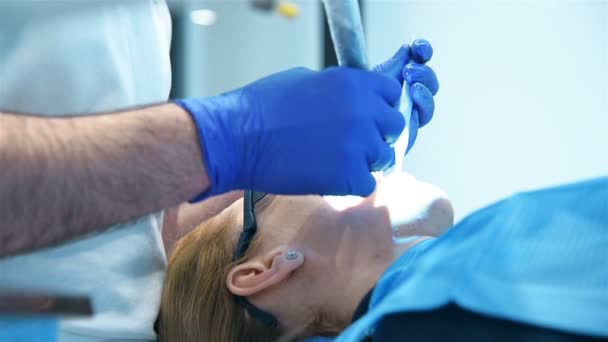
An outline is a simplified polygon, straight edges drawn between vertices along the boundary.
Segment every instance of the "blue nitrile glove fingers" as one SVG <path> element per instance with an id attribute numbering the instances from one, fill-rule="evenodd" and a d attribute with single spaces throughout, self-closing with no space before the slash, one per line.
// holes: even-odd
<path id="1" fill-rule="evenodd" d="M 410 123 L 408 146 L 406 153 L 411 149 L 416 139 L 419 127 L 426 125 L 432 118 L 434 110 L 434 102 L 433 95 L 427 87 L 420 83 L 413 83 L 410 89 L 410 94 L 414 107 L 412 110 L 412 115 Z"/>
<path id="2" fill-rule="evenodd" d="M 318 73 L 309 71 L 300 78 L 277 84 L 274 75 L 245 88 L 250 94 L 247 98 L 259 101 L 264 110 L 256 115 L 263 124 L 265 134 L 260 137 L 269 153 L 259 155 L 255 163 L 247 161 L 247 165 L 258 165 L 257 169 L 245 168 L 246 172 L 236 178 L 247 179 L 240 187 L 248 188 L 250 184 L 260 187 L 271 187 L 267 192 L 369 195 L 375 187 L 375 180 L 369 172 L 371 167 L 387 163 L 383 136 L 387 134 L 400 134 L 405 125 L 398 125 L 400 114 L 393 108 L 400 96 L 399 83 L 388 77 L 369 72 L 344 68 L 334 68 Z M 266 101 L 267 94 L 278 95 L 275 101 Z M 287 71 L 276 76 L 283 79 L 292 72 Z M 282 182 L 281 188 L 273 189 L 273 182 Z M 378 120 L 386 116 L 394 116 L 397 120 Z M 253 155 L 258 151 L 250 151 L 247 156 Z"/>
<path id="3" fill-rule="evenodd" d="M 384 62 L 373 67 L 372 70 L 378 72 L 382 73 L 386 75 L 395 78 L 401 85 L 403 81 L 403 67 L 410 61 L 411 55 L 410 57 L 411 51 L 410 46 L 404 43 L 393 56 Z"/>
<path id="4" fill-rule="evenodd" d="M 418 63 L 423 64 L 429 61 L 433 54 L 433 49 L 431 45 L 427 40 L 423 39 L 417 39 L 412 42 L 412 57 L 414 62 Z"/>
<path id="5" fill-rule="evenodd" d="M 397 109 L 395 104 L 392 108 L 385 108 L 385 110 L 377 113 L 377 120 L 382 128 L 381 130 L 383 134 L 383 139 L 386 144 L 391 144 L 395 142 L 401 134 L 405 126 L 405 119 L 402 115 L 396 116 L 391 114 Z"/>
<path id="6" fill-rule="evenodd" d="M 439 86 L 437 78 L 433 70 L 426 65 L 414 64 L 407 64 L 403 71 L 405 81 L 410 85 L 410 96 L 412 97 L 413 107 L 412 111 L 416 114 L 421 127 L 427 124 L 432 118 L 434 110 L 434 100 L 433 96 L 437 93 Z M 418 94 L 414 99 L 414 93 Z"/>
<path id="7" fill-rule="evenodd" d="M 417 82 L 412 84 L 410 88 L 410 94 L 412 101 L 414 105 L 413 112 L 421 128 L 425 125 L 432 119 L 434 111 L 435 105 L 433 95 L 429 89 L 429 88 Z"/>
<path id="8" fill-rule="evenodd" d="M 437 93 L 439 86 L 437 78 L 432 68 L 427 65 L 414 63 L 410 63 L 404 66 L 403 72 L 403 76 L 405 80 L 408 84 L 412 85 L 417 82 L 420 83 L 429 89 L 433 96 Z"/>
<path id="9" fill-rule="evenodd" d="M 408 130 L 409 131 L 408 140 L 408 145 L 406 149 L 405 156 L 409 152 L 414 145 L 415 142 L 417 138 L 418 130 L 420 128 L 419 121 L 419 117 L 416 109 L 414 107 L 412 110 L 412 115 L 410 119 Z"/>
<path id="10" fill-rule="evenodd" d="M 372 163 L 370 170 L 373 171 L 381 171 L 395 164 L 395 154 L 394 149 L 390 146 L 384 142 L 384 146 L 380 150 L 379 156 L 376 162 Z"/>
<path id="11" fill-rule="evenodd" d="M 197 128 L 211 185 L 210 190 L 195 199 L 200 199 L 235 189 L 248 189 L 271 193 L 294 194 L 369 195 L 375 187 L 375 180 L 370 173 L 370 168 L 378 168 L 390 163 L 394 159 L 384 139 L 384 135 L 399 135 L 405 126 L 401 115 L 394 107 L 400 97 L 400 85 L 395 79 L 376 73 L 345 68 L 332 68 L 318 73 L 300 68 L 286 71 L 264 78 L 236 91 L 208 99 L 188 99 L 175 102 L 191 113 Z"/>
<path id="12" fill-rule="evenodd" d="M 429 42 L 423 39 L 416 39 L 411 46 L 405 45 L 401 46 L 397 52 L 388 60 L 374 67 L 373 70 L 394 78 L 401 83 L 405 80 L 410 86 L 410 94 L 413 103 L 412 114 L 409 127 L 409 140 L 406 154 L 415 143 L 419 127 L 426 125 L 432 118 L 434 110 L 434 102 L 433 95 L 437 93 L 439 87 L 437 78 L 432 68 L 423 64 L 430 60 L 433 53 L 433 49 Z M 393 142 L 398 138 L 394 136 L 388 136 L 386 140 L 389 144 Z"/>
<path id="13" fill-rule="evenodd" d="M 392 166 L 395 162 L 395 153 L 393 147 L 389 145 L 399 137 L 405 126 L 405 118 L 393 107 L 389 107 L 387 106 L 384 112 L 377 112 L 377 122 L 380 127 L 388 127 L 380 130 L 382 134 L 378 136 L 379 140 L 375 142 L 378 147 L 378 155 L 373 163 L 370 158 L 371 171 L 380 171 Z M 400 114 L 398 115 L 393 115 L 394 111 Z"/>

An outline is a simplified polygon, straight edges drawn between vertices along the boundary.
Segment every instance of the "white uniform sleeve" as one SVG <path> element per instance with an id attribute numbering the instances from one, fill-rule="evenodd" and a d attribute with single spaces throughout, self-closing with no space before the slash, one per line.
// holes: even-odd
<path id="1" fill-rule="evenodd" d="M 3 27 L 0 31 L 0 110 L 48 115 L 97 113 L 167 101 L 171 78 L 169 56 L 171 28 L 167 5 L 161 0 L 88 0 L 40 1 L 4 0 L 0 2 L 0 21 Z M 0 290 L 40 291 L 90 296 L 95 314 L 92 319 L 60 320 L 59 341 L 65 341 L 155 340 L 153 326 L 158 310 L 162 283 L 166 262 L 161 235 L 162 214 L 158 212 L 110 229 L 103 234 L 93 235 L 56 247 L 20 256 L 0 259 Z"/>

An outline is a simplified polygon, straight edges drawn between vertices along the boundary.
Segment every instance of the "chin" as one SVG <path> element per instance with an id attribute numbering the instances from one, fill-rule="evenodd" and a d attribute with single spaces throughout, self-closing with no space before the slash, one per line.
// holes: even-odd
<path id="1" fill-rule="evenodd" d="M 429 183 L 418 181 L 412 174 L 400 173 L 395 173 L 378 180 L 374 201 L 374 206 L 387 208 L 390 216 L 391 227 L 400 238 L 412 236 L 439 236 L 454 225 L 454 212 L 453 207 L 446 193 L 436 186 Z"/>

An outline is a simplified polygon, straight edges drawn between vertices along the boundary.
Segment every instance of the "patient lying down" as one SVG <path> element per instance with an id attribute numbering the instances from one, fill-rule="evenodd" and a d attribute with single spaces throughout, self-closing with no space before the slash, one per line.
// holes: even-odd
<path id="1" fill-rule="evenodd" d="M 389 184 L 378 183 L 377 191 L 358 205 L 341 211 L 334 210 L 321 196 L 284 196 L 266 195 L 254 205 L 258 230 L 244 256 L 236 262 L 232 261 L 239 236 L 243 230 L 243 199 L 239 200 L 219 214 L 203 223 L 179 242 L 171 256 L 162 297 L 159 334 L 161 341 L 270 341 L 282 338 L 286 340 L 316 335 L 336 335 L 348 326 L 360 301 L 375 284 L 388 266 L 413 246 L 430 237 L 440 235 L 453 224 L 453 209 L 443 192 L 429 184 L 416 181 L 413 177 L 403 175 L 400 183 L 405 185 L 401 190 L 403 210 L 412 212 L 412 218 L 399 229 L 417 237 L 407 244 L 394 245 L 387 208 L 373 204 L 379 192 L 381 195 Z M 237 296 L 245 297 L 255 307 L 274 316 L 278 322 L 277 327 L 269 327 L 258 320 L 237 301 Z"/>
<path id="2" fill-rule="evenodd" d="M 243 199 L 198 227 L 180 241 L 171 257 L 162 296 L 159 333 L 162 341 L 265 341 L 288 340 L 315 335 L 338 335 L 336 342 L 370 339 L 384 342 L 416 340 L 416 334 L 423 340 L 585 340 L 590 336 L 607 338 L 606 309 L 608 302 L 608 233 L 608 177 L 516 195 L 480 210 L 453 226 L 453 211 L 450 203 L 436 187 L 399 174 L 398 183 L 387 177 L 377 186 L 377 192 L 358 205 L 342 211 L 335 210 L 320 196 L 265 196 L 255 204 L 258 230 L 244 255 L 233 262 L 238 239 L 243 229 Z M 412 214 L 400 229 L 405 235 L 417 236 L 405 244 L 394 245 L 387 210 L 377 204 L 386 192 L 399 190 L 402 194 L 398 208 L 390 204 L 391 211 Z"/>

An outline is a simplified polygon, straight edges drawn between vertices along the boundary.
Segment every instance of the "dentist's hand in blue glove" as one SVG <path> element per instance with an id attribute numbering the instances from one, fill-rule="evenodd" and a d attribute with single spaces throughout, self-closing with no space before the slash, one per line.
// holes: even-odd
<path id="1" fill-rule="evenodd" d="M 197 128 L 205 165 L 211 184 L 211 188 L 194 200 L 236 189 L 248 189 L 270 193 L 291 194 L 354 195 L 367 196 L 375 189 L 375 180 L 369 170 L 381 170 L 394 163 L 394 152 L 387 142 L 393 142 L 401 133 L 405 125 L 402 115 L 395 109 L 401 90 L 398 80 L 381 73 L 343 68 L 332 68 L 319 72 L 298 68 L 278 73 L 257 81 L 243 88 L 212 98 L 179 100 L 175 102 L 191 113 Z"/>
<path id="2" fill-rule="evenodd" d="M 432 119 L 435 106 L 433 96 L 437 93 L 439 86 L 437 78 L 432 68 L 424 64 L 432 58 L 433 50 L 429 42 L 423 39 L 417 39 L 410 45 L 403 45 L 399 49 L 392 57 L 383 63 L 374 67 L 374 71 L 380 72 L 392 77 L 402 84 L 405 78 L 406 83 L 410 86 L 410 94 L 413 104 L 411 121 L 408 128 L 409 132 L 409 141 L 407 151 L 413 146 L 417 136 L 418 128 L 424 126 Z"/>

